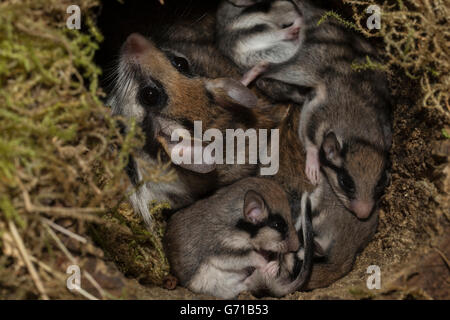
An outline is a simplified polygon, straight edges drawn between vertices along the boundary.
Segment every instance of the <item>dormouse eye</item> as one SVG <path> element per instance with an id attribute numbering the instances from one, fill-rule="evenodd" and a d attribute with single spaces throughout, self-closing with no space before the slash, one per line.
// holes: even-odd
<path id="1" fill-rule="evenodd" d="M 384 171 L 381 178 L 379 183 L 381 188 L 385 188 L 389 185 L 390 181 L 389 177 L 386 171 Z"/>
<path id="2" fill-rule="evenodd" d="M 190 73 L 189 62 L 184 58 L 175 56 L 171 58 L 171 62 L 174 67 L 180 72 L 184 74 L 188 74 Z"/>
<path id="3" fill-rule="evenodd" d="M 376 196 L 381 198 L 381 197 L 383 194 L 386 187 L 388 187 L 390 181 L 388 174 L 384 171 L 377 185 L 375 190 Z"/>
<path id="4" fill-rule="evenodd" d="M 340 172 L 338 175 L 338 182 L 340 186 L 345 192 L 349 194 L 353 194 L 355 191 L 355 187 L 354 183 L 352 179 L 348 174 L 344 172 Z"/>
<path id="5" fill-rule="evenodd" d="M 151 86 L 147 86 L 140 89 L 139 94 L 139 99 L 142 104 L 148 106 L 154 106 L 158 104 L 160 99 L 160 91 L 155 87 Z"/>
<path id="6" fill-rule="evenodd" d="M 287 231 L 287 227 L 286 223 L 279 215 L 275 215 L 275 217 L 269 218 L 268 226 L 276 230 L 282 234 L 284 235 Z"/>
<path id="7" fill-rule="evenodd" d="M 287 24 L 282 24 L 281 28 L 283 29 L 291 27 L 293 24 L 294 23 L 285 23 Z"/>

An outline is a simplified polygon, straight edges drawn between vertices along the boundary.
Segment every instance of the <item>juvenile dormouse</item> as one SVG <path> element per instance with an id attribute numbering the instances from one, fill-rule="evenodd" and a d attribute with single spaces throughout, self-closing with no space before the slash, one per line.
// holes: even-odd
<path id="1" fill-rule="evenodd" d="M 383 72 L 375 70 L 367 70 L 360 72 L 353 70 L 352 63 L 364 64 L 367 57 L 376 60 L 375 50 L 363 39 L 331 18 L 318 25 L 325 12 L 315 7 L 309 1 L 294 1 L 302 15 L 303 22 L 302 31 L 304 35 L 299 48 L 291 59 L 275 64 L 271 64 L 256 82 L 259 88 L 276 100 L 289 100 L 302 104 L 302 109 L 299 127 L 299 135 L 306 152 L 305 174 L 314 185 L 319 183 L 320 169 L 345 207 L 362 219 L 369 217 L 383 190 L 383 186 L 386 182 L 387 155 L 392 139 L 390 115 L 389 111 L 390 97 L 386 77 Z M 306 88 L 312 89 L 305 95 L 301 94 Z M 243 14 L 240 19 L 246 19 Z M 274 86 L 274 81 L 280 82 Z"/>
<path id="2" fill-rule="evenodd" d="M 311 219 L 312 209 L 310 199 L 305 197 L 301 204 L 301 210 L 297 218 L 296 229 L 298 233 L 299 239 L 302 239 L 300 248 L 296 253 L 291 252 L 278 256 L 278 259 L 270 262 L 263 272 L 257 269 L 247 280 L 250 292 L 258 297 L 263 296 L 281 297 L 304 288 L 309 279 L 313 265 L 313 259 L 318 251 L 315 247 L 314 234 Z"/>
<path id="3" fill-rule="evenodd" d="M 251 91 L 238 81 L 227 79 L 208 79 L 197 76 L 192 72 L 189 60 L 182 54 L 169 50 L 161 50 L 150 40 L 139 34 L 132 34 L 128 38 L 122 48 L 117 70 L 115 87 L 108 100 L 113 113 L 128 118 L 133 118 L 143 131 L 145 138 L 145 144 L 129 162 L 127 172 L 133 185 L 137 189 L 130 197 L 130 202 L 137 213 L 141 215 L 148 227 L 152 225 L 148 204 L 153 200 L 169 202 L 173 210 L 186 206 L 218 188 L 248 176 L 256 174 L 257 166 L 249 164 L 243 165 L 217 165 L 205 163 L 189 165 L 170 165 L 176 174 L 176 179 L 169 182 L 151 183 L 145 182 L 145 171 L 158 163 L 158 156 L 165 162 L 171 161 L 170 157 L 174 144 L 171 140 L 171 134 L 177 129 L 186 129 L 193 138 L 194 121 L 202 121 L 203 130 L 214 128 L 224 132 L 229 128 L 268 128 L 274 126 L 270 118 L 256 118 L 252 109 L 257 100 Z M 236 113 L 236 106 L 241 106 L 240 110 Z"/>
<path id="4" fill-rule="evenodd" d="M 217 14 L 217 43 L 222 52 L 234 61 L 245 74 L 241 80 L 244 85 L 248 85 L 268 68 L 270 64 L 275 64 L 286 61 L 293 57 L 300 45 L 303 32 L 301 32 L 302 18 L 292 2 L 283 0 L 258 2 L 254 1 L 247 1 L 245 7 L 240 3 L 225 0 L 220 4 Z"/>
<path id="5" fill-rule="evenodd" d="M 277 264 L 269 262 L 279 255 L 297 251 L 299 247 L 299 240 L 293 225 L 288 201 L 284 192 L 278 184 L 270 180 L 259 178 L 246 178 L 220 190 L 210 197 L 199 201 L 187 208 L 176 212 L 169 220 L 164 242 L 172 272 L 179 280 L 181 284 L 193 291 L 227 299 L 234 298 L 241 292 L 251 290 L 254 285 L 253 275 L 256 269 L 262 277 L 270 278 L 275 275 L 273 267 Z"/>
<path id="6" fill-rule="evenodd" d="M 358 254 L 366 246 L 373 236 L 376 230 L 378 222 L 378 214 L 375 213 L 365 220 L 360 220 L 355 215 L 348 214 L 347 210 L 339 200 L 326 180 L 322 178 L 322 182 L 311 193 L 305 192 L 302 195 L 302 203 L 308 200 L 311 201 L 311 215 L 314 234 L 314 248 L 315 258 L 309 280 L 306 285 L 305 289 L 313 289 L 321 287 L 325 287 L 342 277 L 350 271 Z M 294 221 L 296 228 L 300 229 L 302 226 L 301 215 L 298 218 L 294 217 Z M 304 254 L 301 249 L 298 253 L 300 260 Z"/>

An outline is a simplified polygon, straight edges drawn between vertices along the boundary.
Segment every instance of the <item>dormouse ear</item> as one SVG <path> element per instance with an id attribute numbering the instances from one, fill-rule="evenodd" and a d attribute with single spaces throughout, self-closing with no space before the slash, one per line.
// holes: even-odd
<path id="1" fill-rule="evenodd" d="M 262 222 L 268 218 L 268 210 L 266 207 L 264 200 L 260 194 L 252 190 L 251 190 L 246 193 L 244 200 L 244 217 L 247 222 L 254 224 L 258 224 Z"/>
<path id="2" fill-rule="evenodd" d="M 315 239 L 314 241 L 314 256 L 317 257 L 325 257 L 326 255 L 326 253 L 320 244 Z"/>
<path id="3" fill-rule="evenodd" d="M 229 78 L 219 78 L 217 79 L 210 79 L 206 80 L 206 88 L 209 93 L 213 96 L 215 101 L 222 107 L 232 107 L 241 106 L 247 108 L 253 108 L 257 107 L 258 101 L 257 97 L 245 86 L 240 82 L 236 80 Z"/>
<path id="4" fill-rule="evenodd" d="M 329 132 L 326 136 L 323 142 L 322 147 L 323 150 L 328 161 L 332 162 L 336 162 L 340 156 L 341 147 L 334 132 Z"/>

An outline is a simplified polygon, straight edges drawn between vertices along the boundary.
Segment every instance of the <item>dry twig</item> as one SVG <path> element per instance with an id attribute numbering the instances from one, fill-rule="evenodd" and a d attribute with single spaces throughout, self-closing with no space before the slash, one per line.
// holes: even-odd
<path id="1" fill-rule="evenodd" d="M 24 244 L 22 239 L 13 221 L 11 219 L 8 224 L 11 234 L 22 257 L 32 278 L 35 285 L 39 292 L 43 300 L 47 300 L 49 299 L 46 293 L 46 291 L 38 274 L 31 261 Z"/>

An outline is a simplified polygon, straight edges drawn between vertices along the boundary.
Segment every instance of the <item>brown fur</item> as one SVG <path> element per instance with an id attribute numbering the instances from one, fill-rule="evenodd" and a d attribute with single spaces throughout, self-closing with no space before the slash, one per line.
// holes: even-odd
<path id="1" fill-rule="evenodd" d="M 277 105 L 273 108 L 255 110 L 256 117 L 271 117 L 279 123 L 280 135 L 280 167 L 278 173 L 272 178 L 279 183 L 288 194 L 288 198 L 290 203 L 293 217 L 297 218 L 300 213 L 300 197 L 306 191 L 310 192 L 314 189 L 308 180 L 304 172 L 305 158 L 304 150 L 298 135 L 298 130 L 300 115 L 300 108 L 292 103 L 275 103 L 262 95 L 256 88 L 252 89 L 259 96 L 261 105 Z M 374 214 L 369 222 L 361 222 L 342 207 L 333 217 L 334 211 L 330 208 L 327 212 L 334 221 L 343 218 L 347 224 L 346 229 L 353 228 L 359 232 L 345 232 L 337 241 L 342 247 L 334 250 L 326 262 L 315 263 L 306 289 L 312 289 L 326 286 L 347 274 L 351 270 L 357 251 L 362 248 L 355 248 L 354 246 L 364 247 L 372 235 L 375 229 L 373 223 L 377 218 Z M 222 77 L 229 76 L 239 79 L 241 75 L 229 60 L 223 57 L 213 44 L 196 39 L 190 38 L 184 42 L 168 40 L 166 46 L 173 47 L 188 57 L 195 67 L 195 71 L 203 76 Z M 330 230 L 329 226 L 334 222 L 327 224 L 320 224 L 321 232 L 326 233 Z M 286 274 L 291 271 L 292 266 L 282 266 L 282 273 Z M 211 20 L 208 20 L 208 28 L 212 31 L 211 24 Z M 182 34 L 176 33 L 181 41 Z M 361 235 L 366 239 L 361 242 Z M 330 196 L 334 199 L 334 193 Z"/>
<path id="2" fill-rule="evenodd" d="M 239 127 L 271 128 L 278 127 L 280 131 L 280 171 L 273 177 L 287 191 L 294 218 L 298 215 L 301 194 L 305 191 L 311 191 L 312 187 L 307 180 L 303 170 L 305 162 L 303 147 L 298 137 L 299 109 L 293 105 L 279 104 L 272 108 L 248 111 L 244 110 L 246 114 L 250 114 L 253 124 L 247 124 L 242 114 L 237 114 L 227 109 L 217 106 L 214 101 L 206 101 L 205 106 L 195 102 L 206 100 L 199 98 L 203 87 L 201 78 L 191 79 L 178 75 L 168 80 L 170 90 L 177 91 L 171 101 L 171 115 L 182 117 L 189 115 L 191 120 L 204 120 L 204 131 L 208 127 L 226 128 Z M 214 27 L 210 27 L 213 20 L 208 18 L 202 33 L 190 32 L 186 34 L 182 32 L 172 32 L 175 42 L 170 39 L 162 46 L 173 49 L 187 56 L 195 73 L 211 78 L 230 76 L 239 79 L 241 75 L 234 66 L 215 49 L 212 39 Z M 191 203 L 216 189 L 222 184 L 228 184 L 242 177 L 255 174 L 255 168 L 244 166 L 223 166 L 210 173 L 201 175 L 176 166 L 178 174 L 177 184 L 188 186 L 188 192 L 180 196 L 169 195 L 175 199 L 173 204 L 175 208 Z M 355 255 L 356 249 L 344 246 L 347 243 L 355 243 L 355 238 L 344 238 L 351 236 L 351 232 L 340 231 L 345 237 L 338 241 L 345 247 L 341 250 L 334 251 L 326 263 L 318 263 L 314 265 L 308 288 L 323 287 L 343 276 L 351 269 Z M 344 209 L 343 213 L 350 219 L 348 226 L 353 226 L 369 239 L 374 229 L 372 225 L 367 229 L 358 227 L 361 223 Z M 169 72 L 173 75 L 176 71 L 163 55 L 158 55 L 158 63 L 166 67 L 157 69 L 163 72 Z M 260 105 L 271 105 L 268 100 L 260 96 Z M 194 102 L 193 106 L 187 107 L 186 101 Z M 190 28 L 203 28 L 201 23 Z M 327 225 L 323 225 L 323 232 L 327 233 Z M 177 86 L 184 89 L 178 91 Z M 358 243 L 364 247 L 365 243 Z"/>
<path id="3" fill-rule="evenodd" d="M 207 293 L 224 298 L 232 298 L 242 291 L 252 289 L 246 283 L 246 279 L 251 278 L 247 269 L 252 267 L 263 273 L 268 261 L 259 255 L 262 250 L 278 253 L 284 253 L 298 249 L 298 239 L 293 225 L 288 202 L 285 194 L 281 187 L 273 181 L 259 178 L 246 178 L 230 186 L 221 189 L 211 197 L 198 201 L 191 206 L 174 214 L 169 221 L 165 238 L 165 245 L 172 271 L 182 284 L 197 292 Z M 279 214 L 289 227 L 284 239 L 280 233 L 274 229 L 265 225 L 265 220 L 255 226 L 257 234 L 251 234 L 246 229 L 238 228 L 238 223 L 245 220 L 246 196 L 249 192 L 255 192 L 263 198 L 268 215 Z"/>
<path id="4" fill-rule="evenodd" d="M 313 187 L 311 183 L 308 180 L 304 171 L 305 156 L 302 145 L 298 136 L 298 126 L 300 114 L 300 109 L 292 103 L 287 106 L 287 115 L 286 117 L 279 127 L 280 131 L 280 168 L 274 179 L 278 182 L 289 192 L 297 192 L 301 193 L 305 191 L 312 191 Z"/>

